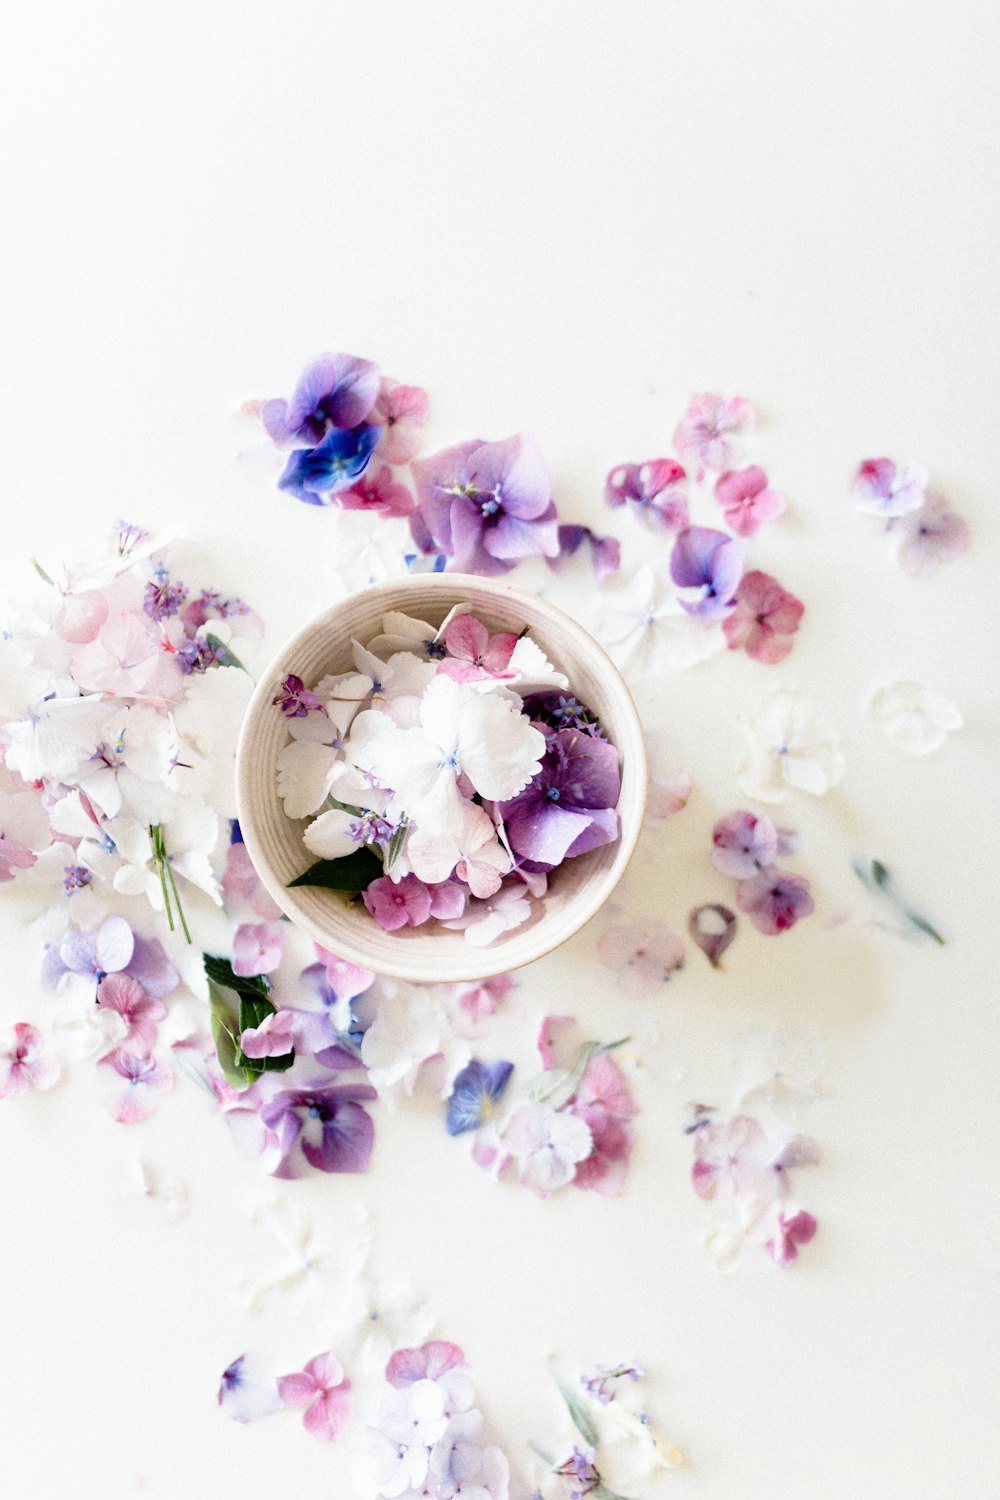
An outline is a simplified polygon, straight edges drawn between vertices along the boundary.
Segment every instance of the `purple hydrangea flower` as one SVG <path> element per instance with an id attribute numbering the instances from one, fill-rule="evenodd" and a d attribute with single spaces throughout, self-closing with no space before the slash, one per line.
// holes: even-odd
<path id="1" fill-rule="evenodd" d="M 686 470 L 673 459 L 654 459 L 641 464 L 630 463 L 619 465 L 609 473 L 605 486 L 605 502 L 614 509 L 630 503 L 643 519 L 667 530 L 678 532 L 689 526 L 689 513 L 686 489 Z"/>
<path id="2" fill-rule="evenodd" d="M 813 913 L 814 905 L 810 892 L 810 883 L 805 877 L 784 872 L 772 866 L 763 870 L 753 878 L 741 881 L 736 894 L 737 905 L 748 915 L 754 926 L 767 935 L 776 935 L 788 930 L 800 919 Z"/>
<path id="3" fill-rule="evenodd" d="M 377 1098 L 375 1089 L 365 1083 L 351 1083 L 281 1091 L 264 1103 L 260 1110 L 261 1123 L 276 1134 L 281 1157 L 273 1175 L 280 1178 L 293 1178 L 300 1175 L 299 1155 L 311 1166 L 328 1173 L 360 1173 L 368 1168 L 375 1128 L 361 1103 Z"/>
<path id="4" fill-rule="evenodd" d="M 473 1060 L 457 1074 L 447 1108 L 447 1132 L 453 1136 L 478 1128 L 491 1114 L 496 1103 L 503 1094 L 513 1070 L 513 1063 L 503 1060 L 488 1064 Z"/>
<path id="5" fill-rule="evenodd" d="M 328 503 L 326 497 L 348 488 L 364 473 L 377 444 L 381 430 L 377 424 L 363 424 L 347 429 L 333 428 L 314 448 L 293 450 L 278 481 L 278 488 L 289 491 L 306 504 L 321 505 Z"/>
<path id="6" fill-rule="evenodd" d="M 153 571 L 153 579 L 145 585 L 143 608 L 148 617 L 158 622 L 176 615 L 187 597 L 188 587 L 180 582 L 172 583 L 163 564 L 157 564 Z"/>
<path id="7" fill-rule="evenodd" d="M 678 535 L 671 552 L 670 571 L 673 582 L 682 588 L 696 588 L 701 591 L 696 601 L 681 600 L 682 607 L 692 615 L 708 620 L 720 619 L 731 613 L 735 606 L 732 602 L 742 575 L 746 548 L 745 543 L 715 529 L 695 526 L 687 528 Z"/>
<path id="8" fill-rule="evenodd" d="M 329 428 L 352 429 L 364 422 L 371 412 L 379 394 L 380 379 L 377 366 L 366 360 L 340 353 L 325 356 L 305 368 L 290 400 L 275 399 L 265 402 L 260 412 L 264 425 L 275 444 L 282 446 L 298 439 L 314 445 L 325 437 Z"/>
<path id="9" fill-rule="evenodd" d="M 720 820 L 713 830 L 712 863 L 717 870 L 738 880 L 750 879 L 772 864 L 779 847 L 778 833 L 770 818 L 745 811 L 737 811 Z"/>
<path id="10" fill-rule="evenodd" d="M 57 948 L 47 950 L 43 971 L 44 980 L 54 987 L 67 972 L 93 978 L 98 985 L 111 973 L 125 973 L 137 981 L 150 996 L 161 1000 L 172 992 L 180 982 L 178 973 L 168 959 L 158 939 L 144 939 L 135 934 L 123 917 L 110 916 L 96 929 L 71 931 Z"/>
<path id="11" fill-rule="evenodd" d="M 411 521 L 414 539 L 424 555 L 438 549 L 451 557 L 454 569 L 489 576 L 505 573 L 523 557 L 535 555 L 555 557 L 560 553 L 556 512 L 551 497 L 551 483 L 541 455 L 532 437 L 522 434 L 494 443 L 476 441 L 460 444 L 412 464 L 417 488 L 417 511 Z"/>
<path id="12" fill-rule="evenodd" d="M 572 728 L 549 733 L 540 768 L 526 789 L 512 799 L 498 804 L 512 849 L 535 869 L 550 869 L 567 857 L 574 857 L 614 840 L 618 835 L 617 805 L 621 784 L 618 754 L 614 746 Z"/>

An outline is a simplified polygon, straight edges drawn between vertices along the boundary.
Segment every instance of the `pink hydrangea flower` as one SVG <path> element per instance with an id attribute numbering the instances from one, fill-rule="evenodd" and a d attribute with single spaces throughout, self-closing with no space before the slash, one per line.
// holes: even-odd
<path id="1" fill-rule="evenodd" d="M 22 1097 L 30 1090 L 43 1091 L 52 1087 L 60 1076 L 61 1070 L 59 1062 L 55 1055 L 46 1049 L 42 1035 L 36 1027 L 24 1022 L 14 1024 L 12 1040 L 0 1053 L 0 1099 Z"/>
<path id="2" fill-rule="evenodd" d="M 786 508 L 786 501 L 779 493 L 769 488 L 765 471 L 756 465 L 747 468 L 723 473 L 716 482 L 715 496 L 723 511 L 727 525 L 736 534 L 744 538 L 752 537 L 765 522 L 782 514 Z"/>
<path id="3" fill-rule="evenodd" d="M 104 1070 L 104 1079 L 108 1105 L 116 1121 L 125 1124 L 140 1123 L 156 1110 L 157 1096 L 173 1088 L 174 1074 L 151 1056 L 119 1048 L 100 1060 L 98 1067 Z"/>
<path id="4" fill-rule="evenodd" d="M 777 829 L 770 818 L 741 809 L 718 821 L 712 833 L 713 848 L 711 858 L 713 866 L 722 873 L 741 881 L 750 879 L 772 864 L 779 851 L 779 839 Z"/>
<path id="5" fill-rule="evenodd" d="M 516 987 L 517 981 L 511 974 L 502 974 L 486 980 L 476 987 L 465 990 L 458 994 L 456 1002 L 460 1011 L 470 1020 L 479 1021 L 494 1013 L 501 1007 L 512 988 Z"/>
<path id="6" fill-rule="evenodd" d="M 363 895 L 364 905 L 383 931 L 393 931 L 405 925 L 420 926 L 431 917 L 432 898 L 429 887 L 415 875 L 409 873 L 396 883 L 388 876 L 380 877 L 370 883 Z"/>
<path id="7" fill-rule="evenodd" d="M 68 592 L 62 595 L 53 616 L 52 627 L 55 634 L 65 641 L 74 644 L 87 644 L 95 639 L 107 618 L 109 607 L 105 594 L 98 590 L 85 590 L 78 592 Z"/>
<path id="8" fill-rule="evenodd" d="M 943 497 L 934 493 L 928 494 L 923 508 L 905 515 L 898 525 L 901 536 L 899 559 L 904 570 L 912 576 L 922 576 L 967 552 L 971 541 L 968 527 L 964 520 L 952 511 Z"/>
<path id="9" fill-rule="evenodd" d="M 142 697 L 171 698 L 178 692 L 183 674 L 175 654 L 170 651 L 156 626 L 142 615 L 120 611 L 108 617 L 97 636 L 75 654 L 71 668 L 74 679 L 85 692 L 100 692 L 113 697 L 126 698 Z"/>
<path id="10" fill-rule="evenodd" d="M 318 961 L 323 965 L 329 984 L 337 996 L 347 999 L 352 999 L 367 990 L 374 983 L 375 976 L 373 972 L 349 962 L 338 955 L 316 944 L 315 949 Z"/>
<path id="11" fill-rule="evenodd" d="M 619 1196 L 625 1189 L 629 1159 L 634 1142 L 634 1132 L 629 1122 L 637 1111 L 620 1068 L 608 1054 L 598 1054 L 589 1062 L 579 1088 L 568 1106 L 569 1110 L 588 1125 L 592 1140 L 592 1153 L 577 1165 L 573 1182 L 576 1187 L 597 1192 L 605 1196 Z"/>
<path id="12" fill-rule="evenodd" d="M 111 973 L 99 983 L 97 994 L 97 1005 L 120 1015 L 128 1028 L 122 1043 L 146 1054 L 152 1050 L 157 1036 L 157 1023 L 166 1016 L 167 1010 L 162 1001 L 150 996 L 139 982 L 125 973 Z"/>
<path id="13" fill-rule="evenodd" d="M 746 1192 L 768 1203 L 785 1192 L 784 1178 L 775 1163 L 775 1150 L 759 1122 L 750 1116 L 739 1115 L 729 1119 L 716 1119 L 698 1129 L 694 1138 L 696 1159 L 692 1168 L 692 1181 L 696 1193 L 703 1199 L 729 1199 Z"/>
<path id="14" fill-rule="evenodd" d="M 301 1372 L 279 1377 L 277 1383 L 279 1396 L 284 1405 L 290 1407 L 307 1406 L 302 1421 L 306 1429 L 318 1437 L 333 1441 L 343 1430 L 351 1415 L 351 1386 L 339 1361 L 327 1351 L 310 1360 Z"/>
<path id="15" fill-rule="evenodd" d="M 279 967 L 283 952 L 285 934 L 283 926 L 278 923 L 260 923 L 256 924 L 240 924 L 236 929 L 233 942 L 234 950 L 233 971 L 236 975 L 248 977 L 271 973 Z"/>
<path id="16" fill-rule="evenodd" d="M 804 1211 L 800 1211 L 786 1219 L 783 1213 L 779 1213 L 774 1237 L 767 1241 L 766 1248 L 778 1264 L 783 1267 L 789 1266 L 798 1258 L 799 1246 L 809 1243 L 815 1235 L 818 1225 L 814 1216 Z"/>
<path id="17" fill-rule="evenodd" d="M 383 464 L 376 474 L 370 468 L 348 489 L 340 492 L 338 497 L 341 507 L 346 510 L 356 510 L 391 518 L 407 517 L 414 510 L 415 500 L 407 486 L 396 479 L 387 464 Z"/>
<path id="18" fill-rule="evenodd" d="M 393 1353 L 386 1366 L 385 1377 L 389 1384 L 398 1389 L 404 1388 L 421 1379 L 438 1380 L 448 1372 L 465 1365 L 465 1355 L 460 1347 L 447 1341 L 432 1340 L 417 1348 L 402 1348 Z"/>
<path id="19" fill-rule="evenodd" d="M 495 680 L 515 676 L 507 669 L 518 640 L 517 632 L 504 632 L 491 635 L 485 625 L 472 614 L 464 613 L 452 620 L 445 631 L 445 643 L 449 656 L 438 664 L 437 671 L 461 683 Z"/>
<path id="20" fill-rule="evenodd" d="M 301 1022 L 302 1013 L 290 1008 L 283 1008 L 266 1015 L 258 1027 L 247 1028 L 241 1035 L 240 1046 L 246 1056 L 257 1059 L 274 1056 L 283 1056 L 292 1050 L 296 1043 L 296 1031 Z"/>
<path id="21" fill-rule="evenodd" d="M 716 473 L 733 468 L 743 454 L 743 438 L 754 430 L 756 418 L 753 406 L 747 398 L 737 396 L 727 400 L 716 394 L 704 393 L 693 396 L 686 411 L 674 433 L 674 445 L 681 457 L 696 461 Z"/>
<path id="22" fill-rule="evenodd" d="M 809 882 L 805 877 L 784 872 L 772 866 L 763 870 L 753 878 L 741 881 L 736 894 L 737 905 L 748 915 L 754 926 L 767 935 L 777 935 L 790 929 L 800 919 L 811 914 L 814 909 Z"/>
<path id="23" fill-rule="evenodd" d="M 383 427 L 377 451 L 379 457 L 386 464 L 399 466 L 410 462 L 419 450 L 421 439 L 418 429 L 425 424 L 428 412 L 428 398 L 425 390 L 382 377 L 378 397 L 369 418 Z"/>
<path id="24" fill-rule="evenodd" d="M 885 456 L 862 461 L 854 480 L 854 492 L 861 510 L 889 519 L 920 510 L 924 503 L 928 476 L 925 468 L 912 466 L 899 470 L 894 461 Z"/>
<path id="25" fill-rule="evenodd" d="M 253 865 L 245 844 L 240 842 L 230 844 L 227 850 L 225 869 L 221 879 L 221 884 L 228 911 L 247 909 L 264 922 L 279 920 L 282 914 L 281 909 L 267 891 Z"/>
<path id="26" fill-rule="evenodd" d="M 686 489 L 686 471 L 675 460 L 660 458 L 637 464 L 622 464 L 610 471 L 605 484 L 605 500 L 608 505 L 615 508 L 631 503 L 634 513 L 648 523 L 672 531 L 681 531 L 689 525 L 689 513 Z"/>
<path id="27" fill-rule="evenodd" d="M 653 995 L 684 965 L 685 949 L 681 940 L 660 923 L 649 921 L 642 923 L 610 927 L 601 937 L 597 946 L 597 953 L 602 962 L 617 974 L 619 985 L 623 993 L 639 998 Z"/>
<path id="28" fill-rule="evenodd" d="M 723 631 L 730 651 L 743 648 L 751 658 L 764 664 L 778 664 L 789 655 L 804 612 L 804 605 L 769 575 L 759 570 L 751 570 L 741 580 L 735 595 L 735 609 L 723 622 Z"/>

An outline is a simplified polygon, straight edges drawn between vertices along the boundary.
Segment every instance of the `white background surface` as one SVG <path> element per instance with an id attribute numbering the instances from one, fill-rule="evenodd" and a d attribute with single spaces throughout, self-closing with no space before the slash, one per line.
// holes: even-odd
<path id="1" fill-rule="evenodd" d="M 617 1204 L 579 1193 L 544 1205 L 514 1187 L 495 1190 L 419 1111 L 383 1124 L 371 1177 L 305 1183 L 301 1201 L 335 1227 L 359 1197 L 373 1209 L 388 1270 L 410 1266 L 449 1335 L 467 1347 L 485 1406 L 515 1457 L 558 1416 L 542 1357 L 553 1347 L 571 1363 L 637 1354 L 654 1373 L 653 1409 L 690 1461 L 655 1492 L 699 1499 L 994 1500 L 1000 1493 L 997 1417 L 997 1014 L 995 976 L 995 663 L 997 19 L 988 4 L 615 4 L 184 4 L 21 7 L 5 24 L 0 475 L 11 586 L 27 590 L 26 555 L 68 560 L 115 515 L 178 528 L 204 547 L 206 575 L 257 604 L 276 642 L 326 601 L 333 569 L 327 516 L 275 494 L 232 414 L 244 398 L 287 393 L 305 359 L 328 347 L 366 355 L 432 394 L 429 444 L 533 430 L 549 460 L 563 516 L 601 520 L 600 487 L 611 464 L 661 452 L 692 390 L 743 391 L 761 406 L 761 459 L 792 504 L 751 553 L 808 604 L 792 659 L 776 670 L 727 656 L 670 683 L 661 707 L 699 790 L 689 809 L 643 849 L 634 903 L 682 929 L 690 904 L 730 894 L 706 860 L 713 819 L 737 804 L 734 721 L 778 682 L 800 683 L 842 729 L 849 765 L 843 784 L 821 803 L 792 807 L 819 914 L 778 942 L 744 931 L 724 977 L 695 954 L 660 1002 L 630 1192 Z M 57 1093 L 4 1109 L 0 1410 L 5 1498 L 349 1494 L 335 1455 L 286 1418 L 241 1430 L 214 1408 L 218 1372 L 245 1346 L 269 1347 L 291 1370 L 325 1343 L 322 1312 L 251 1318 L 233 1294 L 239 1271 L 262 1271 L 274 1255 L 243 1211 L 262 1184 L 191 1090 L 174 1094 L 142 1133 L 141 1149 L 191 1188 L 190 1218 L 169 1229 L 123 1195 L 123 1164 L 137 1143 L 102 1113 L 84 1069 Z M 731 1102 L 733 1039 L 748 1026 L 792 1020 L 817 1030 L 829 1061 L 813 1128 L 825 1152 L 801 1193 L 823 1226 L 799 1267 L 784 1275 L 763 1258 L 722 1279 L 698 1243 L 707 1215 L 687 1183 L 690 1147 L 679 1131 L 689 1099 Z M 846 497 L 852 467 L 873 451 L 925 463 L 973 527 L 974 553 L 931 579 L 906 578 Z M 936 758 L 904 762 L 863 716 L 870 688 L 909 675 L 950 693 L 968 725 Z M 590 934 L 525 978 L 521 1009 L 584 1008 L 602 1035 L 651 1021 L 605 990 Z M 884 857 L 951 940 L 942 953 L 875 930 L 846 860 L 860 850 Z M 4 921 L 3 1017 L 40 1014 L 35 947 L 11 907 Z"/>

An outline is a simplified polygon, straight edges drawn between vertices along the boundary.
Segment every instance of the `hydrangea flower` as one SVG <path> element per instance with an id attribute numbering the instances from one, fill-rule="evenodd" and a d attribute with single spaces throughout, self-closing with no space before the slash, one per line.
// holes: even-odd
<path id="1" fill-rule="evenodd" d="M 418 429 L 426 423 L 428 409 L 428 396 L 423 389 L 383 378 L 380 384 L 378 397 L 369 418 L 380 425 L 382 430 L 377 453 L 386 465 L 400 466 L 411 462 L 419 450 L 420 436 Z"/>
<path id="2" fill-rule="evenodd" d="M 757 1120 L 752 1117 L 739 1115 L 729 1119 L 718 1119 L 704 1125 L 696 1131 L 694 1138 L 696 1158 L 692 1170 L 692 1181 L 696 1193 L 704 1199 L 729 1198 L 745 1192 L 768 1203 L 784 1191 L 784 1183 L 776 1167 L 774 1146 Z"/>
<path id="3" fill-rule="evenodd" d="M 926 755 L 940 748 L 949 735 L 962 727 L 964 721 L 960 711 L 949 699 L 915 681 L 899 681 L 876 691 L 869 702 L 868 709 L 871 718 L 900 749 L 911 755 Z"/>
<path id="4" fill-rule="evenodd" d="M 860 510 L 891 520 L 905 514 L 920 510 L 924 505 L 928 477 L 926 469 L 917 465 L 899 470 L 894 461 L 886 457 L 863 460 L 854 479 L 854 491 Z"/>
<path id="5" fill-rule="evenodd" d="M 293 1178 L 302 1174 L 301 1160 L 319 1170 L 330 1173 L 355 1173 L 367 1170 L 374 1134 L 372 1120 L 361 1105 L 376 1098 L 375 1088 L 363 1083 L 334 1084 L 318 1083 L 313 1087 L 281 1089 L 260 1107 L 260 1122 L 277 1137 L 278 1160 L 272 1175 L 281 1178 Z"/>
<path id="6" fill-rule="evenodd" d="M 143 1053 L 150 1053 L 157 1038 L 157 1023 L 165 1018 L 167 1011 L 162 1001 L 149 995 L 139 982 L 127 975 L 119 972 L 107 975 L 98 985 L 97 1006 L 119 1014 L 126 1028 L 121 1044 Z"/>
<path id="7" fill-rule="evenodd" d="M 23 1096 L 30 1090 L 44 1091 L 52 1087 L 62 1074 L 58 1058 L 46 1049 L 41 1032 L 29 1023 L 20 1022 L 13 1025 L 11 1041 L 0 1053 L 0 1099 L 15 1099 Z"/>
<path id="8" fill-rule="evenodd" d="M 633 512 L 649 525 L 675 532 L 683 530 L 690 524 L 686 487 L 686 473 L 682 466 L 672 459 L 660 458 L 637 464 L 619 465 L 609 473 L 605 486 L 605 502 L 613 508 L 631 505 Z"/>
<path id="9" fill-rule="evenodd" d="M 557 556 L 559 549 L 556 512 L 551 499 L 551 485 L 543 460 L 534 440 L 523 434 L 495 443 L 467 442 L 413 463 L 420 527 L 413 530 L 418 543 L 427 542 L 448 554 L 456 570 L 492 576 L 508 571 L 521 558 L 534 555 Z"/>
<path id="10" fill-rule="evenodd" d="M 740 720 L 746 747 L 737 768 L 737 777 L 743 790 L 760 801 L 775 802 L 783 800 L 789 787 L 821 796 L 842 778 L 844 766 L 839 737 L 794 690 L 782 688 L 771 692 L 754 718 Z"/>
<path id="11" fill-rule="evenodd" d="M 455 1079 L 447 1108 L 447 1131 L 453 1136 L 475 1129 L 491 1116 L 498 1100 L 502 1097 L 513 1070 L 513 1064 L 507 1061 L 486 1064 L 474 1059 L 463 1068 Z"/>
<path id="12" fill-rule="evenodd" d="M 123 972 L 141 984 L 146 993 L 159 1000 L 166 998 L 180 984 L 180 976 L 168 959 L 158 939 L 145 939 L 134 933 L 123 917 L 109 916 L 95 929 L 71 931 L 63 940 L 58 950 L 48 950 L 43 974 L 49 984 L 55 984 L 68 972 L 93 979 L 98 985 L 109 975 Z"/>
<path id="13" fill-rule="evenodd" d="M 351 1415 L 351 1386 L 339 1361 L 330 1352 L 325 1352 L 308 1361 L 302 1371 L 277 1378 L 277 1388 L 281 1402 L 288 1407 L 307 1406 L 302 1419 L 305 1428 L 316 1436 L 328 1440 L 333 1440 L 343 1431 Z"/>
<path id="14" fill-rule="evenodd" d="M 514 930 L 525 923 L 532 916 L 532 904 L 527 898 L 527 886 L 517 879 L 504 882 L 494 895 L 481 899 L 470 899 L 462 916 L 456 919 L 443 921 L 446 927 L 464 932 L 466 940 L 474 947 L 485 947 L 490 945 L 506 932 Z"/>
<path id="15" fill-rule="evenodd" d="M 465 683 L 496 680 L 514 676 L 509 670 L 512 653 L 519 642 L 517 632 L 503 632 L 491 635 L 485 625 L 471 613 L 464 613 L 455 617 L 445 629 L 444 640 L 448 656 L 437 665 L 437 672 L 451 677 L 453 681 Z"/>
<path id="16" fill-rule="evenodd" d="M 255 1353 L 246 1353 L 234 1360 L 223 1372 L 217 1396 L 219 1406 L 232 1420 L 243 1424 L 264 1418 L 279 1410 L 281 1405 L 276 1378 L 268 1361 Z"/>
<path id="17" fill-rule="evenodd" d="M 501 974 L 485 980 L 473 988 L 462 990 L 456 997 L 457 1008 L 470 1020 L 474 1022 L 482 1020 L 496 1012 L 503 1004 L 507 996 L 518 982 L 512 974 Z"/>
<path id="18" fill-rule="evenodd" d="M 786 508 L 786 501 L 779 493 L 769 488 L 765 471 L 758 466 L 752 466 L 744 469 L 728 471 L 721 475 L 715 484 L 715 497 L 722 508 L 726 523 L 737 536 L 748 538 L 754 535 L 764 523 L 782 514 Z"/>
<path id="19" fill-rule="evenodd" d="M 387 464 L 383 464 L 376 474 L 369 468 L 348 488 L 339 492 L 339 502 L 343 510 L 362 511 L 387 518 L 402 518 L 410 515 L 414 508 L 414 499 L 409 489 L 395 478 Z"/>
<path id="20" fill-rule="evenodd" d="M 800 1211 L 787 1218 L 782 1212 L 778 1214 L 774 1236 L 767 1243 L 766 1248 L 779 1265 L 786 1268 L 798 1258 L 799 1246 L 809 1243 L 814 1238 L 818 1225 L 814 1216 L 804 1211 Z"/>
<path id="21" fill-rule="evenodd" d="M 618 985 L 622 993 L 638 998 L 652 996 L 677 972 L 683 967 L 685 952 L 683 943 L 661 923 L 650 921 L 642 923 L 612 926 L 604 932 L 598 942 L 597 951 L 599 959 L 618 976 Z"/>
<path id="22" fill-rule="evenodd" d="M 905 571 L 912 576 L 921 576 L 964 554 L 969 548 L 971 541 L 969 530 L 965 521 L 950 509 L 947 501 L 939 495 L 931 493 L 920 510 L 909 512 L 897 524 L 900 537 L 899 560 Z"/>
<path id="23" fill-rule="evenodd" d="M 285 932 L 281 923 L 240 924 L 236 929 L 233 940 L 234 953 L 233 972 L 241 976 L 253 976 L 273 973 L 280 964 L 284 948 Z"/>
<path id="24" fill-rule="evenodd" d="M 741 580 L 734 596 L 735 609 L 723 622 L 723 630 L 729 650 L 745 649 L 751 659 L 767 664 L 776 664 L 784 660 L 789 654 L 804 611 L 804 605 L 769 575 L 759 570 L 750 570 Z"/>
<path id="25" fill-rule="evenodd" d="M 305 718 L 312 709 L 326 713 L 317 696 L 306 689 L 302 678 L 294 674 L 288 674 L 283 678 L 272 704 L 278 707 L 286 718 Z"/>
<path id="26" fill-rule="evenodd" d="M 712 836 L 713 848 L 711 857 L 713 866 L 722 873 L 742 881 L 753 877 L 773 863 L 779 848 L 778 832 L 770 818 L 745 811 L 737 811 L 720 820 L 715 826 Z"/>
<path id="27" fill-rule="evenodd" d="M 693 396 L 673 436 L 674 446 L 680 455 L 716 472 L 732 469 L 739 461 L 744 451 L 744 438 L 754 430 L 756 423 L 754 408 L 747 398 L 737 396 L 727 400 L 716 394 L 705 393 Z"/>
<path id="28" fill-rule="evenodd" d="M 104 1072 L 106 1102 L 117 1123 L 133 1124 L 142 1122 L 155 1111 L 159 1095 L 172 1089 L 174 1082 L 173 1072 L 148 1054 L 134 1052 L 120 1046 L 101 1060 L 98 1065 Z"/>
<path id="29" fill-rule="evenodd" d="M 601 593 L 594 631 L 618 663 L 630 676 L 655 675 L 657 679 L 701 661 L 722 648 L 724 639 L 712 622 L 691 615 L 648 565 L 643 564 L 628 581 Z"/>
<path id="30" fill-rule="evenodd" d="M 513 798 L 498 802 L 498 810 L 505 823 L 511 848 L 536 868 L 551 869 L 565 859 L 580 855 L 616 839 L 619 828 L 616 807 L 621 787 L 618 751 L 611 745 L 574 729 L 556 731 L 546 738 L 540 768 L 528 786 Z"/>
<path id="31" fill-rule="evenodd" d="M 630 1121 L 637 1111 L 620 1068 L 610 1056 L 599 1052 L 590 1059 L 580 1085 L 568 1105 L 568 1112 L 585 1122 L 591 1134 L 591 1153 L 577 1164 L 573 1185 L 584 1190 L 593 1190 L 605 1196 L 619 1196 L 625 1189 L 629 1158 L 634 1142 L 634 1133 Z"/>
<path id="32" fill-rule="evenodd" d="M 363 898 L 366 908 L 383 931 L 394 931 L 406 925 L 419 926 L 426 922 L 432 914 L 432 890 L 415 875 L 409 874 L 395 882 L 390 876 L 384 876 L 373 881 L 364 892 Z"/>
<path id="33" fill-rule="evenodd" d="M 742 575 L 745 555 L 745 544 L 730 537 L 725 533 L 703 527 L 688 527 L 677 536 L 670 555 L 670 576 L 680 588 L 697 588 L 699 597 L 692 601 L 681 599 L 680 603 L 687 612 L 703 620 L 722 619 L 733 611 L 732 601 Z"/>
<path id="34" fill-rule="evenodd" d="M 754 926 L 767 935 L 775 935 L 788 930 L 800 919 L 811 914 L 814 909 L 809 882 L 805 877 L 782 871 L 772 866 L 764 869 L 754 877 L 740 881 L 736 895 L 736 903 L 749 917 Z"/>
<path id="35" fill-rule="evenodd" d="M 363 424 L 350 430 L 334 428 L 313 448 L 292 450 L 278 482 L 278 487 L 291 493 L 305 503 L 319 506 L 330 502 L 326 498 L 352 487 L 365 471 L 378 441 L 379 429 L 375 424 Z"/>
<path id="36" fill-rule="evenodd" d="M 619 569 L 621 561 L 621 545 L 617 538 L 609 535 L 600 535 L 587 526 L 579 525 L 559 525 L 557 533 L 559 550 L 556 556 L 547 556 L 546 561 L 550 570 L 559 572 L 566 560 L 574 557 L 585 544 L 589 547 L 595 584 L 600 585 L 605 577 Z"/>
<path id="37" fill-rule="evenodd" d="M 504 1144 L 509 1154 L 518 1163 L 520 1182 L 543 1197 L 572 1181 L 578 1164 L 590 1156 L 593 1146 L 591 1132 L 585 1121 L 574 1114 L 554 1109 L 543 1101 L 522 1105 L 512 1114 L 504 1134 Z"/>
<path id="38" fill-rule="evenodd" d="M 279 447 L 298 441 L 313 447 L 325 437 L 329 428 L 354 429 L 369 417 L 380 391 L 378 367 L 368 361 L 340 353 L 324 356 L 305 368 L 290 400 L 274 399 L 265 402 L 261 409 L 261 418 L 268 433 Z"/>

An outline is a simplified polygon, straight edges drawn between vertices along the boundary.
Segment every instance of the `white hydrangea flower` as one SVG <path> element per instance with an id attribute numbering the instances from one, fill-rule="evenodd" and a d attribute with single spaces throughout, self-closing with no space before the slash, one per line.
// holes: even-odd
<path id="1" fill-rule="evenodd" d="M 813 795 L 822 795 L 841 780 L 844 768 L 839 736 L 794 689 L 780 688 L 770 693 L 755 716 L 739 721 L 746 742 L 736 770 L 740 786 L 748 795 L 764 802 L 779 802 L 785 799 L 788 788 L 803 790 Z"/>
<path id="2" fill-rule="evenodd" d="M 950 734 L 963 727 L 964 720 L 960 711 L 949 699 L 913 680 L 901 680 L 875 691 L 868 704 L 869 715 L 884 733 L 905 753 L 917 756 L 928 754 L 940 748 Z"/>

